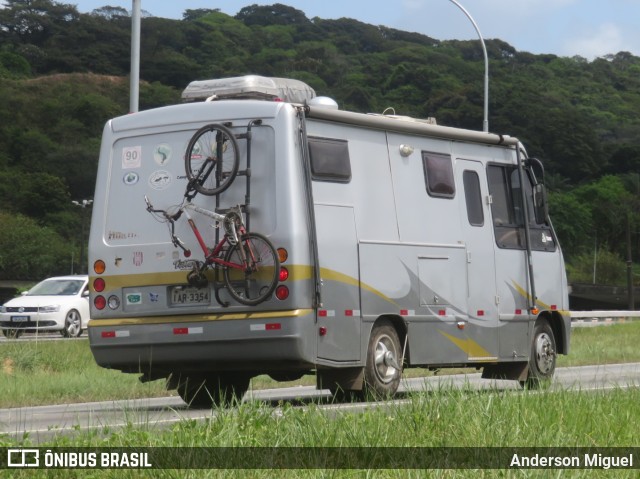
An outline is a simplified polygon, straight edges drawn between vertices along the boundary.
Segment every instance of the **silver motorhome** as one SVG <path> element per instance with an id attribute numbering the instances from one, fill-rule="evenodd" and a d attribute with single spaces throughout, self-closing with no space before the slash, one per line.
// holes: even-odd
<path id="1" fill-rule="evenodd" d="M 115 118 L 106 124 L 103 135 L 90 236 L 92 320 L 88 328 L 92 352 L 100 366 L 141 374 L 144 381 L 165 378 L 193 406 L 223 402 L 247 390 L 251 378 L 265 373 L 277 380 L 290 380 L 315 372 L 318 386 L 337 392 L 395 393 L 404 367 L 438 368 L 467 366 L 482 368 L 484 376 L 514 379 L 533 386 L 553 375 L 557 354 L 568 354 L 570 330 L 566 280 L 562 253 L 546 211 L 539 162 L 528 158 L 522 144 L 514 137 L 433 125 L 433 121 L 343 111 L 299 81 L 243 77 L 196 84 L 183 95 L 210 98 Z M 209 123 L 226 125 L 237 138 L 241 153 L 240 172 L 229 189 L 216 196 L 195 195 L 193 203 L 218 212 L 242 203 L 251 230 L 265 234 L 281 254 L 280 282 L 272 298 L 252 308 L 233 302 L 212 273 L 208 286 L 197 290 L 186 282 L 190 259 L 172 244 L 167 228 L 146 212 L 144 197 L 163 210 L 182 201 L 187 183 L 184 163 L 185 147 L 196 130 Z M 197 243 L 186 221 L 178 222 L 176 234 L 196 252 Z M 216 231 L 206 216 L 195 219 L 213 246 Z"/>

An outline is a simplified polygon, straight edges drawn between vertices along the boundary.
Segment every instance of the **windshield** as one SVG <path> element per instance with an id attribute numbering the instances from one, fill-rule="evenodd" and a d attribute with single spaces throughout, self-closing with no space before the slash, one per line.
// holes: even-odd
<path id="1" fill-rule="evenodd" d="M 27 296 L 40 296 L 44 295 L 51 296 L 59 296 L 76 295 L 81 289 L 84 283 L 84 280 L 65 279 L 59 280 L 45 280 L 33 287 L 27 294 Z"/>

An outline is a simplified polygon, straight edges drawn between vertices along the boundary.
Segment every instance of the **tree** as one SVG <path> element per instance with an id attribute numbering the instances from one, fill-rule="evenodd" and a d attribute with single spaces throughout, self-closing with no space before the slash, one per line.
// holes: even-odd
<path id="1" fill-rule="evenodd" d="M 48 227 L 42 227 L 29 217 L 4 213 L 0 213 L 0 278 L 14 280 L 41 280 L 47 277 L 67 273 L 72 253 L 73 246 Z"/>

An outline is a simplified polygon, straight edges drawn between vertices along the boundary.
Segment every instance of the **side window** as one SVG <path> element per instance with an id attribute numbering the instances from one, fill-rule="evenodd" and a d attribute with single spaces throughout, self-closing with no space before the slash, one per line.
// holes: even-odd
<path id="1" fill-rule="evenodd" d="M 484 216 L 482 204 L 482 198 L 478 174 L 474 171 L 468 170 L 463 171 L 463 182 L 467 213 L 469 223 L 473 226 L 484 226 Z"/>
<path id="2" fill-rule="evenodd" d="M 427 190 L 428 194 L 433 197 L 446 198 L 453 198 L 455 195 L 455 186 L 451 156 L 438 153 L 422 152 L 423 165 Z"/>
<path id="3" fill-rule="evenodd" d="M 330 139 L 325 138 L 309 137 L 308 140 L 311 164 L 312 176 L 314 180 L 348 183 L 351 179 L 351 170 L 348 146 L 348 142 L 344 140 Z"/>
<path id="4" fill-rule="evenodd" d="M 517 167 L 490 165 L 487 170 L 489 189 L 492 200 L 491 209 L 496 240 L 498 247 L 510 249 L 526 249 L 526 240 L 524 224 L 525 218 L 524 206 L 522 202 L 522 196 L 520 179 Z M 532 249 L 539 251 L 555 251 L 555 243 L 548 224 L 537 224 L 533 210 L 533 193 L 532 184 L 529 176 L 525 174 L 525 183 L 524 187 L 527 211 L 529 216 L 530 240 Z"/>

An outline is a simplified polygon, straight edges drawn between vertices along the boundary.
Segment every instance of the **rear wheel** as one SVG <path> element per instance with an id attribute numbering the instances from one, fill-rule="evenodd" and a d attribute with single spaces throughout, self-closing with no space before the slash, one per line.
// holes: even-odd
<path id="1" fill-rule="evenodd" d="M 555 337 L 552 329 L 549 323 L 546 319 L 539 319 L 535 324 L 529 362 L 529 370 L 527 379 L 521 382 L 521 386 L 533 389 L 549 384 L 554 375 L 557 355 Z"/>
<path id="2" fill-rule="evenodd" d="M 23 333 L 23 331 L 19 329 L 3 329 L 2 331 L 4 336 L 9 339 L 18 339 Z"/>
<path id="3" fill-rule="evenodd" d="M 79 337 L 82 333 L 82 319 L 80 314 L 77 310 L 73 309 L 68 312 L 65 318 L 65 322 L 63 330 L 61 330 L 61 336 L 68 338 L 74 338 Z"/>
<path id="4" fill-rule="evenodd" d="M 400 341 L 397 332 L 391 323 L 385 320 L 378 323 L 373 327 L 369 342 L 365 372 L 365 392 L 372 394 L 375 398 L 393 396 L 397 390 L 401 379 L 401 354 Z"/>
<path id="5" fill-rule="evenodd" d="M 210 376 L 189 376 L 180 381 L 177 387 L 177 391 L 181 398 L 192 408 L 210 408 L 214 406 L 227 406 L 241 400 L 244 393 L 248 390 L 250 378 L 242 375 L 212 375 Z"/>
<path id="6" fill-rule="evenodd" d="M 219 124 L 210 124 L 198 130 L 193 136 L 188 144 L 185 156 L 185 170 L 189 183 L 189 187 L 205 195 L 216 195 L 227 189 L 234 180 L 237 174 L 239 163 L 239 152 L 237 142 L 233 133 L 226 126 Z"/>
<path id="7" fill-rule="evenodd" d="M 242 236 L 239 242 L 229 248 L 225 256 L 225 261 L 237 265 L 241 264 L 242 268 L 224 267 L 223 274 L 225 284 L 232 298 L 238 302 L 250 306 L 254 306 L 266 300 L 273 294 L 278 281 L 280 265 L 277 253 L 271 242 L 263 235 L 251 232 Z"/>

